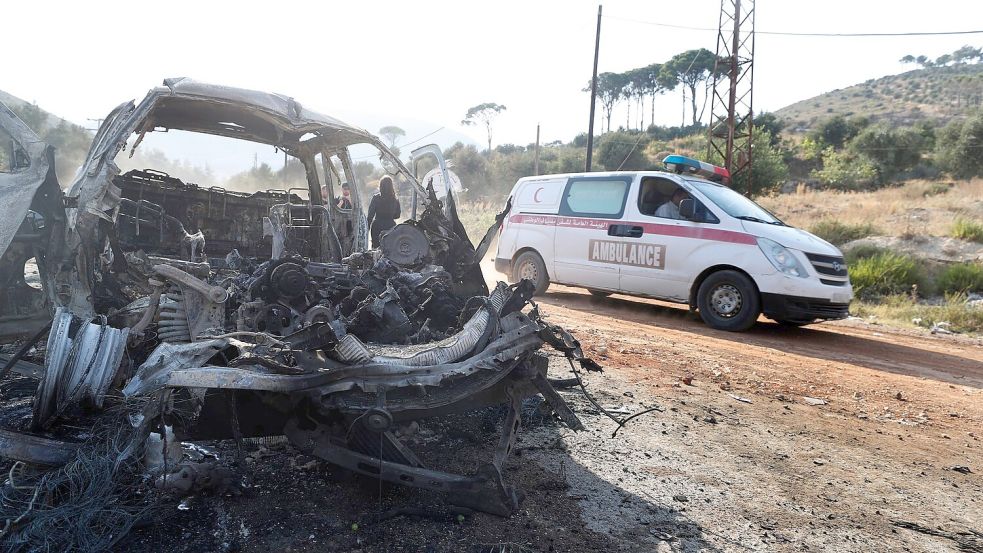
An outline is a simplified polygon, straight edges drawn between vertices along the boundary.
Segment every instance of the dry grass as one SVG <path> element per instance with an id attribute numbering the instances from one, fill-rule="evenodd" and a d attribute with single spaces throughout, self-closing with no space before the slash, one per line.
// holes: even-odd
<path id="1" fill-rule="evenodd" d="M 886 297 L 874 302 L 855 300 L 851 305 L 851 314 L 868 319 L 872 318 L 904 327 L 913 327 L 930 328 L 935 324 L 948 323 L 948 330 L 977 335 L 983 332 L 983 309 L 969 305 L 966 301 L 966 296 L 962 294 L 951 294 L 934 304 L 913 301 L 908 295 L 899 295 Z"/>
<path id="2" fill-rule="evenodd" d="M 471 240 L 476 246 L 490 226 L 495 221 L 495 217 L 504 207 L 504 201 L 502 205 L 482 202 L 459 202 L 457 206 L 458 215 Z"/>
<path id="3" fill-rule="evenodd" d="M 756 201 L 793 226 L 808 229 L 825 220 L 834 220 L 846 225 L 872 225 L 888 236 L 948 235 L 956 217 L 974 221 L 983 221 L 983 178 L 976 178 L 969 181 L 955 181 L 951 186 L 935 181 L 910 181 L 901 186 L 866 192 L 843 192 L 828 190 L 816 191 L 802 187 L 795 193 L 756 198 Z"/>

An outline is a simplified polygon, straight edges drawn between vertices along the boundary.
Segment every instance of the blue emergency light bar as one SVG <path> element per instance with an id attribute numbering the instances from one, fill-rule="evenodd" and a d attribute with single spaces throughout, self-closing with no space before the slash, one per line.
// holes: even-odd
<path id="1" fill-rule="evenodd" d="M 730 174 L 727 169 L 703 162 L 695 159 L 680 155 L 673 154 L 667 156 L 663 159 L 663 163 L 667 171 L 681 174 L 684 173 L 694 174 L 715 182 L 719 182 L 730 185 Z"/>

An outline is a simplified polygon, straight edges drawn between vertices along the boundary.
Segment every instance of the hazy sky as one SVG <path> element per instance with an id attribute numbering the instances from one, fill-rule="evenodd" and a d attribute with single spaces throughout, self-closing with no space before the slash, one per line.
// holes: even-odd
<path id="1" fill-rule="evenodd" d="M 408 141 L 441 127 L 446 129 L 425 140 L 446 144 L 461 132 L 484 144 L 483 130 L 459 125 L 468 106 L 492 101 L 508 106 L 496 126 L 495 144 L 534 142 L 536 122 L 542 125 L 543 141 L 569 140 L 587 127 L 588 96 L 580 90 L 590 78 L 597 1 L 398 2 L 233 2 L 172 0 L 168 2 L 7 2 L 2 9 L 5 23 L 0 42 L 6 61 L 0 77 L 0 88 L 78 123 L 105 115 L 117 102 L 142 96 L 165 77 L 186 76 L 205 81 L 289 94 L 309 107 L 374 131 L 387 122 L 405 127 Z M 756 37 L 755 111 L 772 110 L 823 92 L 906 69 L 896 61 L 906 53 L 936 57 L 966 44 L 983 45 L 983 34 L 941 37 L 851 38 Z M 880 32 L 965 30 L 983 29 L 983 2 L 976 0 L 907 1 L 903 0 L 757 0 L 757 31 Z M 717 0 L 660 1 L 608 0 L 604 4 L 599 71 L 620 71 L 669 59 L 675 53 L 700 46 L 715 50 L 716 32 L 664 28 L 637 21 L 715 28 L 721 6 Z M 657 99 L 657 123 L 678 125 L 682 117 L 682 98 L 678 90 Z"/>

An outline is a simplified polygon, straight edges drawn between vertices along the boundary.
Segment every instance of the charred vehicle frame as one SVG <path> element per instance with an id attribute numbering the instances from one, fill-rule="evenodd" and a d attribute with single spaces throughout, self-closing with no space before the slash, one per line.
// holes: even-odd
<path id="1" fill-rule="evenodd" d="M 43 369 L 22 359 L 26 346 L 0 360 L 7 368 L 40 376 L 29 422 L 33 432 L 42 433 L 81 411 L 102 409 L 106 403 L 140 400 L 126 421 L 143 441 L 151 430 L 172 426 L 181 439 L 196 440 L 285 435 L 296 447 L 354 472 L 394 483 L 445 492 L 452 503 L 505 516 L 516 508 L 521 495 L 507 484 L 502 473 L 516 436 L 522 399 L 538 393 L 568 427 L 580 429 L 580 422 L 549 382 L 543 344 L 549 344 L 585 369 L 596 369 L 569 333 L 542 320 L 529 282 L 488 288 L 478 266 L 509 206 L 475 247 L 457 216 L 453 191 L 440 195 L 420 182 L 377 138 L 365 131 L 307 109 L 289 97 L 170 78 L 139 103 L 122 103 L 107 116 L 70 188 L 63 194 L 53 173 L 53 152 L 0 103 L 0 127 L 14 139 L 11 170 L 0 174 L 0 196 L 6 217 L 0 221 L 0 301 L 0 344 L 28 336 L 27 346 L 44 341 Z M 134 149 L 147 133 L 175 129 L 272 145 L 304 164 L 308 188 L 242 193 L 194 185 L 152 169 L 122 172 L 114 161 L 134 137 Z M 493 454 L 469 476 L 429 469 L 393 432 L 401 423 L 501 404 L 507 406 L 503 428 Z M 368 143 L 379 150 L 382 168 L 412 192 L 414 217 L 388 231 L 379 250 L 367 250 L 367 229 L 358 192 L 352 195 L 353 210 L 340 210 L 332 199 L 341 183 L 355 183 L 349 146 Z M 56 465 L 71 456 L 75 445 L 14 428 L 0 431 L 0 455 L 25 462 Z M 429 145 L 413 152 L 414 162 L 432 154 L 440 171 L 447 171 L 438 148 Z M 24 282 L 25 265 L 33 258 L 38 266 L 41 290 Z M 176 478 L 180 467 L 173 466 L 161 479 Z M 142 440 L 127 454 L 140 455 Z"/>

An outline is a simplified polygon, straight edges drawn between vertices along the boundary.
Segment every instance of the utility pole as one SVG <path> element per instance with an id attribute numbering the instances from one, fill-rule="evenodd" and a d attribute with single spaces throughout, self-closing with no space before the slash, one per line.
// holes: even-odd
<path id="1" fill-rule="evenodd" d="M 751 197 L 753 188 L 751 168 L 753 159 L 753 73 L 755 0 L 722 0 L 719 23 L 708 141 L 708 156 L 718 155 L 724 162 L 724 167 L 730 171 L 732 182 L 740 175 L 744 175 L 746 179 L 745 195 Z"/>
<path id="2" fill-rule="evenodd" d="M 534 162 L 534 175 L 539 175 L 540 144 L 540 124 L 537 124 L 536 137 L 535 149 Z"/>
<path id="3" fill-rule="evenodd" d="M 591 172 L 592 163 L 593 135 L 595 113 L 595 107 L 598 79 L 597 74 L 598 66 L 599 44 L 601 28 L 602 9 L 602 5 L 598 5 L 597 23 L 591 88 L 590 115 L 587 142 L 587 148 L 585 172 Z"/>

